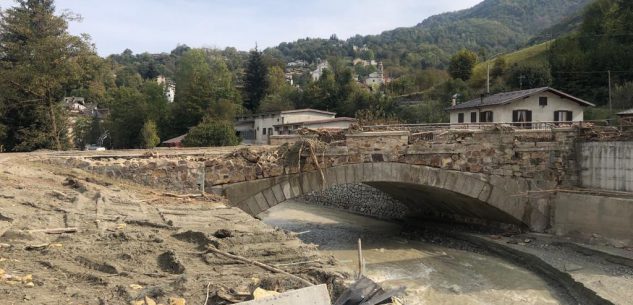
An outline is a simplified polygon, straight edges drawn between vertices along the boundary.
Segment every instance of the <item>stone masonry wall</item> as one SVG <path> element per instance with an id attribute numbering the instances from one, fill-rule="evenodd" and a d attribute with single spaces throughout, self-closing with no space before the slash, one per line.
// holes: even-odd
<path id="1" fill-rule="evenodd" d="M 353 213 L 370 216 L 382 219 L 401 219 L 405 217 L 409 209 L 403 204 L 389 195 L 377 189 L 365 184 L 345 184 L 343 185 L 337 185 L 320 192 L 315 192 L 302 196 L 299 200 L 310 204 L 340 209 L 348 211 Z"/>
<path id="2" fill-rule="evenodd" d="M 405 132 L 386 132 L 351 134 L 347 136 L 345 143 L 336 143 L 317 150 L 313 157 L 305 146 L 299 159 L 297 145 L 286 144 L 274 149 L 245 148 L 223 156 L 199 157 L 164 157 L 156 156 L 130 159 L 124 158 L 92 159 L 88 157 L 68 157 L 56 159 L 57 163 L 113 177 L 125 179 L 146 185 L 164 188 L 171 191 L 188 192 L 199 192 L 203 184 L 209 190 L 216 186 L 311 171 L 340 165 L 379 162 L 396 162 L 458 171 L 528 179 L 534 182 L 537 188 L 552 189 L 559 185 L 576 185 L 578 178 L 575 157 L 575 130 L 541 131 L 475 131 L 450 130 L 422 136 Z M 316 157 L 318 165 L 314 163 Z"/>

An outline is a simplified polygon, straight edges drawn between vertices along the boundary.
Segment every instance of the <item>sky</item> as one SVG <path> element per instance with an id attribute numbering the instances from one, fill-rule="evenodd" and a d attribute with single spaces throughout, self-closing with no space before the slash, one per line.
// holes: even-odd
<path id="1" fill-rule="evenodd" d="M 81 22 L 72 22 L 69 29 L 72 34 L 90 34 L 100 55 L 120 53 L 128 47 L 135 53 L 148 52 L 152 53 L 169 52 L 179 44 L 185 44 L 191 47 L 235 47 L 241 50 L 250 50 L 257 44 L 261 49 L 307 37 L 329 38 L 333 33 L 343 40 L 356 35 L 376 34 L 399 27 L 414 26 L 431 15 L 468 8 L 483 0 L 268 0 L 56 0 L 57 11 L 69 10 L 83 18 Z M 0 7 L 5 8 L 14 4 L 13 0 L 0 0 Z"/>

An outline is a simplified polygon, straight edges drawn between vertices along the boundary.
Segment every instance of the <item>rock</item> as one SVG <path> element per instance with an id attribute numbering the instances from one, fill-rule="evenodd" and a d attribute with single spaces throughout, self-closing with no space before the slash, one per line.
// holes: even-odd
<path id="1" fill-rule="evenodd" d="M 130 304 L 133 305 L 157 305 L 157 303 L 152 299 L 146 296 L 143 300 L 134 301 Z"/>
<path id="2" fill-rule="evenodd" d="M 274 296 L 281 294 L 275 291 L 269 291 L 261 288 L 257 288 L 253 293 L 253 296 L 255 300 L 262 299 Z"/>
<path id="3" fill-rule="evenodd" d="M 185 270 L 185 266 L 181 262 L 173 250 L 169 250 L 158 257 L 158 263 L 161 269 L 165 272 L 176 274 L 183 274 Z"/>
<path id="4" fill-rule="evenodd" d="M 524 242 L 525 243 L 527 244 L 532 242 L 532 240 L 530 239 L 525 239 Z"/>
<path id="5" fill-rule="evenodd" d="M 139 290 L 143 288 L 143 286 L 136 284 L 130 284 L 129 287 L 134 290 Z"/>
<path id="6" fill-rule="evenodd" d="M 583 269 L 585 267 L 571 263 L 565 263 L 564 267 L 565 271 L 570 272 L 578 271 Z"/>
<path id="7" fill-rule="evenodd" d="M 186 300 L 184 298 L 170 297 L 168 300 L 168 305 L 186 305 Z"/>

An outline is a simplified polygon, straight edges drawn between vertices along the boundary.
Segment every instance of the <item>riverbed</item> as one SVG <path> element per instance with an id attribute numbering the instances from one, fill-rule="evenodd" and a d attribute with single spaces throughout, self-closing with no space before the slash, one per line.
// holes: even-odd
<path id="1" fill-rule="evenodd" d="M 361 237 L 363 246 L 363 255 L 366 263 L 365 275 L 387 288 L 406 286 L 405 303 L 409 305 L 439 305 L 443 304 L 482 305 L 498 305 L 531 304 L 537 305 L 564 304 L 556 298 L 555 292 L 549 288 L 546 282 L 526 269 L 514 265 L 500 258 L 408 239 L 401 236 L 402 228 L 400 224 L 349 213 L 344 211 L 324 207 L 309 205 L 295 201 L 287 201 L 259 215 L 267 224 L 298 233 L 303 241 L 318 245 L 323 254 L 335 257 L 345 271 L 355 275 L 358 271 L 358 261 L 357 242 Z"/>

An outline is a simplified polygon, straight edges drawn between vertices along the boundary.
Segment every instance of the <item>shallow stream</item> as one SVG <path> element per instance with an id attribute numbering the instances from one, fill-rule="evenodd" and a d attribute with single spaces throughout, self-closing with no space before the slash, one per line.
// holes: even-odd
<path id="1" fill-rule="evenodd" d="M 319 245 L 324 254 L 334 256 L 349 273 L 356 274 L 358 267 L 357 239 L 362 238 L 364 256 L 366 263 L 366 275 L 386 288 L 405 286 L 408 292 L 404 302 L 409 305 L 454 305 L 498 305 L 531 304 L 537 305 L 562 304 L 543 280 L 536 275 L 522 268 L 511 264 L 499 258 L 407 239 L 401 237 L 402 227 L 396 223 L 374 219 L 329 208 L 288 201 L 272 208 L 259 216 L 268 224 L 299 233 L 302 240 Z"/>

